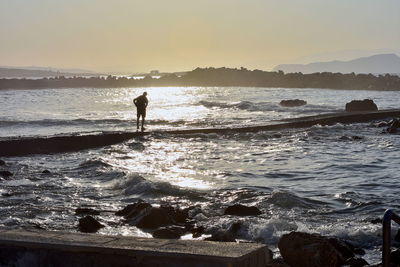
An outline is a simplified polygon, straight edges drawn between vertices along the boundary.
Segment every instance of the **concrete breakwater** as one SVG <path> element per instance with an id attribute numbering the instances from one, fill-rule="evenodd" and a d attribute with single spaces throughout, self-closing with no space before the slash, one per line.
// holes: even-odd
<path id="1" fill-rule="evenodd" d="M 280 130 L 292 128 L 301 128 L 310 127 L 314 125 L 332 125 L 336 123 L 357 123 L 400 116 L 400 109 L 382 110 L 383 111 L 348 113 L 345 112 L 303 117 L 293 119 L 271 122 L 265 125 L 234 128 L 217 128 L 195 129 L 172 130 L 145 132 L 106 132 L 95 134 L 58 136 L 46 137 L 34 137 L 10 138 L 0 141 L 0 156 L 20 156 L 32 154 L 39 154 L 58 153 L 76 151 L 116 144 L 136 137 L 158 134 L 171 135 L 206 134 L 214 133 L 215 134 L 222 134 L 252 132 L 265 131 Z"/>
<path id="2" fill-rule="evenodd" d="M 28 266 L 32 267 L 41 266 L 135 266 L 160 266 L 167 267 L 172 266 L 195 267 L 199 266 L 222 267 L 250 267 L 266 266 L 272 259 L 272 253 L 265 245 L 253 243 L 216 242 L 189 240 L 172 240 L 100 235 L 62 232 L 53 231 L 0 229 L 0 266 Z"/>

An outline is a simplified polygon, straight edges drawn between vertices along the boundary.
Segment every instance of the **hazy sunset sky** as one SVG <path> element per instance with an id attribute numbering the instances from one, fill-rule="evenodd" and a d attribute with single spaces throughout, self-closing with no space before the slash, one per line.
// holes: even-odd
<path id="1" fill-rule="evenodd" d="M 215 66 L 258 68 L 268 70 L 281 63 L 304 63 L 315 55 L 343 55 L 347 53 L 349 57 L 364 53 L 400 51 L 400 0 L 211 0 L 53 0 L 0 0 L 0 66 L 49 66 L 61 68 L 82 68 L 100 71 L 114 71 L 141 72 L 156 69 L 163 71 L 175 71 L 190 70 L 196 67 Z"/>

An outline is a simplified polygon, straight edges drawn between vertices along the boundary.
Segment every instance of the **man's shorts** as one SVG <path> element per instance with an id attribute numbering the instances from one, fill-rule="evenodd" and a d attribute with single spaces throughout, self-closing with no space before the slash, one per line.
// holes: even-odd
<path id="1" fill-rule="evenodd" d="M 138 117 L 142 116 L 143 118 L 146 117 L 146 109 L 137 109 L 137 115 Z"/>

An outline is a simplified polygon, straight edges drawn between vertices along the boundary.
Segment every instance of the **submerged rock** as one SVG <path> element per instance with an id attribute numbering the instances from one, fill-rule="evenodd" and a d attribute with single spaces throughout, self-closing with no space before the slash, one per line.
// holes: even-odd
<path id="1" fill-rule="evenodd" d="M 154 238 L 169 239 L 179 239 L 184 233 L 185 235 L 185 229 L 182 227 L 178 227 L 174 226 L 176 227 L 167 227 L 161 228 L 153 232 L 152 235 Z"/>
<path id="2" fill-rule="evenodd" d="M 262 214 L 262 213 L 257 207 L 253 206 L 245 206 L 240 204 L 236 204 L 226 208 L 224 212 L 224 215 L 228 215 L 245 216 L 254 216 Z"/>
<path id="3" fill-rule="evenodd" d="M 151 204 L 148 203 L 141 200 L 140 200 L 136 203 L 127 205 L 124 209 L 121 210 L 116 212 L 115 215 L 119 216 L 123 216 L 128 219 L 128 218 L 132 218 L 138 215 L 144 209 L 152 207 Z"/>
<path id="4" fill-rule="evenodd" d="M 126 222 L 139 228 L 150 229 L 158 228 L 159 227 L 171 225 L 175 223 L 175 222 L 171 216 L 169 215 L 167 211 L 161 208 L 152 207 L 148 207 L 138 212 L 140 213 L 135 216 L 130 218 L 128 218 Z"/>
<path id="5" fill-rule="evenodd" d="M 398 129 L 399 127 L 400 129 L 400 120 L 398 119 L 394 119 L 392 120 L 388 123 L 389 127 L 387 128 L 387 132 L 390 133 L 396 133 Z"/>
<path id="6" fill-rule="evenodd" d="M 281 106 L 290 107 L 294 107 L 306 105 L 307 103 L 306 101 L 298 99 L 293 99 L 295 100 L 282 100 L 280 103 Z"/>
<path id="7" fill-rule="evenodd" d="M 81 232 L 90 233 L 94 233 L 105 226 L 97 221 L 97 220 L 90 216 L 86 216 L 86 217 L 79 219 L 79 222 L 78 227 Z"/>
<path id="8" fill-rule="evenodd" d="M 2 166 L 6 164 L 5 161 L 4 161 L 0 159 L 0 166 Z"/>
<path id="9" fill-rule="evenodd" d="M 358 267 L 369 266 L 368 262 L 361 258 L 351 258 L 347 260 L 346 259 L 345 265 L 351 267 Z"/>
<path id="10" fill-rule="evenodd" d="M 366 99 L 362 100 L 352 100 L 351 102 L 347 103 L 346 102 L 345 110 L 348 112 L 368 111 L 377 111 L 378 109 L 377 105 L 373 102 L 374 101 L 369 99 Z"/>
<path id="11" fill-rule="evenodd" d="M 82 214 L 89 215 L 99 215 L 100 213 L 99 211 L 89 208 L 78 208 L 76 209 L 75 210 L 75 214 L 78 215 L 84 215 Z"/>
<path id="12" fill-rule="evenodd" d="M 285 262 L 292 266 L 304 267 L 313 266 L 323 266 L 327 267 L 330 266 L 341 266 L 350 258 L 354 257 L 354 254 L 349 246 L 345 243 L 335 238 L 324 237 L 318 234 L 313 234 L 298 232 L 292 232 L 282 236 L 278 244 L 278 247 Z"/>
<path id="13" fill-rule="evenodd" d="M 51 172 L 50 171 L 46 169 L 47 170 L 43 170 L 42 173 L 43 174 L 51 174 Z"/>
<path id="14" fill-rule="evenodd" d="M 201 236 L 202 236 L 203 232 L 204 234 L 205 228 L 204 226 L 197 226 L 199 227 L 195 227 L 190 230 L 191 234 L 192 232 L 192 236 L 193 238 L 197 238 Z"/>
<path id="15" fill-rule="evenodd" d="M 213 233 L 211 237 L 205 238 L 206 241 L 210 241 L 227 242 L 236 242 L 236 240 L 232 232 L 220 230 L 214 233 Z"/>
<path id="16" fill-rule="evenodd" d="M 14 176 L 12 175 L 14 174 L 9 171 L 3 170 L 5 171 L 0 171 L 0 177 L 7 178 L 11 176 Z"/>

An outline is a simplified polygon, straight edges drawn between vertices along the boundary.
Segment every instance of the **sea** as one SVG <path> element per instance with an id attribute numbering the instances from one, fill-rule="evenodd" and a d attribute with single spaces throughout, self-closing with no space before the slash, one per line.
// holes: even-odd
<path id="1" fill-rule="evenodd" d="M 399 108 L 400 91 L 339 90 L 296 88 L 207 87 L 160 87 L 156 88 L 93 88 L 14 90 L 0 90 L 0 139 L 95 134 L 106 132 L 136 132 L 136 113 L 132 100 L 146 91 L 149 99 L 145 129 L 154 133 L 114 145 L 68 153 L 31 155 L 18 157 L 2 157 L 6 164 L 0 167 L 14 173 L 10 178 L 0 178 L 0 226 L 11 228 L 34 227 L 49 230 L 77 231 L 78 216 L 74 214 L 77 207 L 87 207 L 102 211 L 96 218 L 107 227 L 99 229 L 99 234 L 151 237 L 150 233 L 124 223 L 114 212 L 141 199 L 156 205 L 167 203 L 181 208 L 197 206 L 196 223 L 210 229 L 226 229 L 234 222 L 240 221 L 242 226 L 238 234 L 239 240 L 261 242 L 277 253 L 277 244 L 281 236 L 292 231 L 303 231 L 341 238 L 365 250 L 364 258 L 370 263 L 378 263 L 381 257 L 382 227 L 379 221 L 386 209 L 400 210 L 399 184 L 400 162 L 400 135 L 384 133 L 384 129 L 377 127 L 378 121 L 363 123 L 345 124 L 249 133 L 170 135 L 163 133 L 167 129 L 231 128 L 278 123 L 285 120 L 344 111 L 345 104 L 355 99 L 372 99 L 380 109 Z M 258 216 L 242 217 L 222 215 L 227 206 L 238 203 L 249 206 L 257 206 L 263 213 Z M 298 107 L 282 107 L 279 102 L 288 99 L 301 99 L 307 101 L 306 105 Z M 184 235 L 182 239 L 192 239 L 191 235 Z M 396 233 L 398 227 L 394 226 L 392 236 Z"/>

